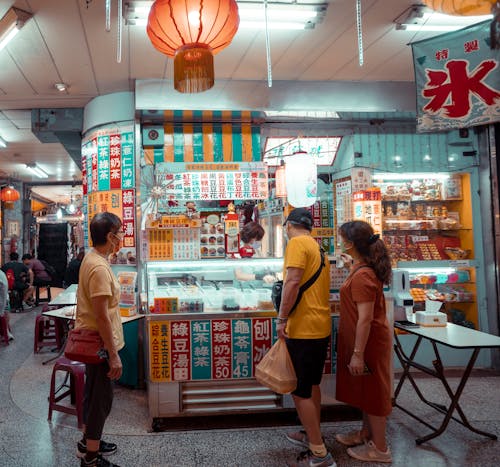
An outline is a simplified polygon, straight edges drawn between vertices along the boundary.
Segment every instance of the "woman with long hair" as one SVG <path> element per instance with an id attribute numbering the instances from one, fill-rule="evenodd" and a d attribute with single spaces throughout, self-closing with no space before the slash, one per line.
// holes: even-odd
<path id="1" fill-rule="evenodd" d="M 389 254 L 384 243 L 369 224 L 363 221 L 352 221 L 344 224 L 339 228 L 340 246 L 342 250 L 341 258 L 350 269 L 350 273 L 340 290 L 340 315 L 337 345 L 336 399 L 359 408 L 363 414 L 363 424 L 359 431 L 336 435 L 337 441 L 349 447 L 347 451 L 350 456 L 359 460 L 370 462 L 392 462 L 391 453 L 386 441 L 386 420 L 392 409 L 391 398 L 391 378 L 392 336 L 386 316 L 386 310 L 383 286 L 390 283 L 392 274 Z"/>

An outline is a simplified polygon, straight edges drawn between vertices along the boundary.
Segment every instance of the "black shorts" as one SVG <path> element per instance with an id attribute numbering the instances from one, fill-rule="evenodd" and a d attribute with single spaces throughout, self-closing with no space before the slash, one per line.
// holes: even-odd
<path id="1" fill-rule="evenodd" d="M 286 338 L 287 347 L 297 376 L 297 386 L 295 390 L 292 394 L 305 399 L 312 397 L 312 386 L 320 384 L 322 378 L 330 336 L 318 339 L 298 339 Z"/>

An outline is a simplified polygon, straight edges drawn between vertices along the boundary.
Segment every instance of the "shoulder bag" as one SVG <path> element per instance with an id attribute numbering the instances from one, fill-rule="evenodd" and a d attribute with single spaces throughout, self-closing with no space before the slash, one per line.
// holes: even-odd
<path id="1" fill-rule="evenodd" d="M 325 257 L 324 252 L 322 248 L 320 248 L 320 252 L 321 260 L 320 265 L 318 269 L 312 277 L 300 287 L 298 295 L 296 300 L 293 306 L 288 315 L 289 316 L 293 313 L 301 300 L 304 293 L 309 287 L 311 287 L 318 278 L 322 270 L 325 265 Z M 283 286 L 283 281 L 281 280 L 274 283 L 272 289 L 271 298 L 276 311 L 279 312 L 281 301 L 282 292 Z"/>
<path id="2" fill-rule="evenodd" d="M 105 361 L 108 352 L 105 350 L 103 341 L 98 331 L 78 328 L 70 331 L 68 334 L 64 352 L 65 357 L 71 360 L 77 361 L 88 364 L 99 364 Z"/>

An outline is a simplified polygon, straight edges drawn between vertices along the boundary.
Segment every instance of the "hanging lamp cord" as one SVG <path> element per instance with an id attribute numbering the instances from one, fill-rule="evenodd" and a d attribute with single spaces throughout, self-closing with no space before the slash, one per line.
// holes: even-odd
<path id="1" fill-rule="evenodd" d="M 267 0 L 264 0 L 265 25 L 265 36 L 266 54 L 267 68 L 267 72 L 268 88 L 272 87 L 272 65 L 271 61 L 270 42 L 269 38 L 268 17 L 268 4 Z"/>

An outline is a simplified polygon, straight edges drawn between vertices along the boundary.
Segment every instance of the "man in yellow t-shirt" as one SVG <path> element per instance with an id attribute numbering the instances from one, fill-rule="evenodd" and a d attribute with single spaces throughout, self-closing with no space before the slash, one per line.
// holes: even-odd
<path id="1" fill-rule="evenodd" d="M 329 304 L 329 289 L 330 281 L 329 264 L 326 260 L 318 279 L 304 292 L 298 305 L 293 309 L 301 286 L 313 276 L 321 265 L 321 255 L 319 246 L 311 235 L 313 220 L 310 212 L 304 208 L 297 208 L 291 211 L 284 224 L 286 234 L 289 239 L 285 252 L 284 265 L 284 281 L 281 303 L 277 321 L 277 337 L 286 339 L 287 346 L 297 377 L 297 386 L 292 395 L 298 414 L 305 431 L 295 432 L 286 435 L 287 439 L 294 444 L 304 447 L 308 450 L 300 454 L 295 465 L 300 466 L 318 465 L 324 467 L 332 467 L 336 465 L 331 454 L 327 450 L 323 441 L 320 425 L 321 393 L 319 385 L 321 381 L 331 330 L 331 320 Z"/>

